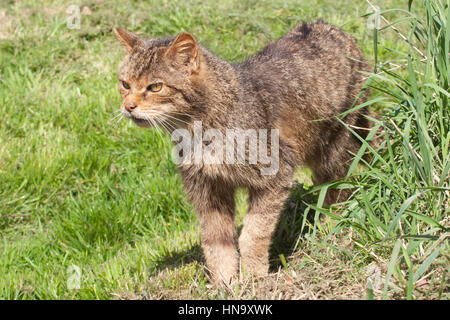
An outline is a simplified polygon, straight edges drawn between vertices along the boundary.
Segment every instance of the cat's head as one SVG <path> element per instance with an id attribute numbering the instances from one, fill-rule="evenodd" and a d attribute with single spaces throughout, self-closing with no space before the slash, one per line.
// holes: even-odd
<path id="1" fill-rule="evenodd" d="M 184 121 L 183 118 L 188 117 L 193 106 L 189 98 L 193 92 L 193 83 L 197 82 L 201 72 L 200 52 L 195 39 L 189 33 L 181 33 L 176 38 L 145 39 L 125 30 L 115 28 L 115 32 L 117 37 L 126 49 L 127 54 L 120 66 L 118 87 L 122 98 L 121 111 L 124 116 L 133 120 L 137 125 L 146 127 L 167 122 L 173 126 L 181 125 L 175 120 Z"/>

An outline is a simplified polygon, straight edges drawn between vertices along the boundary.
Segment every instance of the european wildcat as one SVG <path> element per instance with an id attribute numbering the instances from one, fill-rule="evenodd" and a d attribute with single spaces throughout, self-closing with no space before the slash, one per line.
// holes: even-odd
<path id="1" fill-rule="evenodd" d="M 123 114 L 141 126 L 149 126 L 156 121 L 165 123 L 169 132 L 181 127 L 193 133 L 194 121 L 201 121 L 202 129 L 215 128 L 222 132 L 229 128 L 256 129 L 279 129 L 279 169 L 274 175 L 261 175 L 261 164 L 208 164 L 204 162 L 192 164 L 180 164 L 179 168 L 187 195 L 194 205 L 201 224 L 202 246 L 208 267 L 214 280 L 229 282 L 237 272 L 239 263 L 238 243 L 242 267 L 252 274 L 265 275 L 269 269 L 268 250 L 283 205 L 288 196 L 295 167 L 305 164 L 312 169 L 315 182 L 319 184 L 345 176 L 352 158 L 351 153 L 356 153 L 360 147 L 359 140 L 333 117 L 349 109 L 355 102 L 362 103 L 367 95 L 367 91 L 357 99 L 364 82 L 361 72 L 367 69 L 361 52 L 354 39 L 336 27 L 320 21 L 314 23 L 303 23 L 244 62 L 231 64 L 219 58 L 203 47 L 189 33 L 181 33 L 175 38 L 146 39 L 121 29 L 115 29 L 116 35 L 126 48 L 128 53 L 121 65 L 119 76 L 119 89 L 123 100 L 121 108 Z M 234 219 L 234 191 L 238 186 L 249 189 L 249 209 L 238 242 Z M 365 108 L 347 115 L 344 122 L 360 129 L 369 127 Z M 329 190 L 326 199 L 326 205 L 337 201 L 339 195 L 337 190 Z M 358 130 L 359 135 L 366 137 L 365 130 Z"/>

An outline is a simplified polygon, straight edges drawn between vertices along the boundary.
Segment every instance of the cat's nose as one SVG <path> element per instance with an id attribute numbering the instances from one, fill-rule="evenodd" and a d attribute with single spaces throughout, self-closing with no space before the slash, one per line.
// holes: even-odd
<path id="1" fill-rule="evenodd" d="M 124 108 L 130 112 L 138 106 L 133 102 L 125 102 L 124 104 Z"/>

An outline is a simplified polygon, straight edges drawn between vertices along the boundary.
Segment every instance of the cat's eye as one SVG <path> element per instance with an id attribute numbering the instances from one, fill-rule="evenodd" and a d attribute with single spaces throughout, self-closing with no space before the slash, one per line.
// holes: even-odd
<path id="1" fill-rule="evenodd" d="M 162 89 L 163 85 L 161 82 L 156 83 L 152 84 L 147 87 L 147 90 L 153 92 L 158 92 Z"/>
<path id="2" fill-rule="evenodd" d="M 128 83 L 124 81 L 121 81 L 123 87 L 128 90 L 130 89 L 130 87 Z"/>

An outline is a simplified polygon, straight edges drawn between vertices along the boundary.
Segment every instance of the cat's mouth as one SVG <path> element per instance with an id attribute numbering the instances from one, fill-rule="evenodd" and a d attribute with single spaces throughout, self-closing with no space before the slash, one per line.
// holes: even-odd
<path id="1" fill-rule="evenodd" d="M 123 109 L 122 110 L 122 115 L 126 118 L 131 119 L 134 123 L 140 127 L 152 127 L 154 122 L 147 119 L 132 113 Z"/>
<path id="2" fill-rule="evenodd" d="M 152 122 L 148 120 L 143 119 L 133 116 L 130 117 L 130 118 L 134 123 L 140 127 L 150 127 L 152 126 Z"/>

